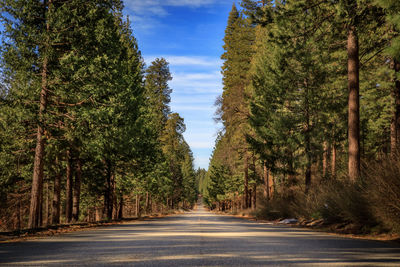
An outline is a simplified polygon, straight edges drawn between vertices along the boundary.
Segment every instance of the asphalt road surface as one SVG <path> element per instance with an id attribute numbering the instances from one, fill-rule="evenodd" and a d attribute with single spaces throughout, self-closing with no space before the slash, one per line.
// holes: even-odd
<path id="1" fill-rule="evenodd" d="M 382 242 L 341 238 L 326 234 L 307 230 L 253 222 L 229 216 L 214 215 L 200 206 L 197 210 L 180 215 L 101 228 L 23 242 L 0 244 L 0 266 L 31 265 L 37 266 L 50 265 L 80 265 L 107 266 L 111 265 L 124 266 L 128 265 L 139 266 L 261 266 L 265 265 L 296 266 L 400 266 L 400 247 Z"/>

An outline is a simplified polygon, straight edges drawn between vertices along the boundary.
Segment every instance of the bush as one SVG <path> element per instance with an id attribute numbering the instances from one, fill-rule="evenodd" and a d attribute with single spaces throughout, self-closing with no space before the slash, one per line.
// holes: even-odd
<path id="1" fill-rule="evenodd" d="M 268 201 L 264 199 L 260 204 L 260 208 L 255 213 L 256 217 L 262 219 L 274 220 L 283 218 L 294 217 L 299 214 L 299 204 L 302 200 L 301 196 L 294 190 L 286 190 L 283 192 L 275 192 L 272 198 Z"/>
<path id="2" fill-rule="evenodd" d="M 363 177 L 365 184 L 365 190 L 372 213 L 377 221 L 389 230 L 400 233 L 400 159 L 399 157 L 392 159 L 388 157 L 383 157 L 378 161 L 372 162 L 363 168 Z"/>
<path id="3" fill-rule="evenodd" d="M 400 233 L 400 157 L 393 159 L 388 157 L 384 157 L 377 161 L 368 163 L 363 166 L 361 179 L 355 183 L 349 182 L 347 175 L 335 180 L 321 180 L 313 186 L 307 195 L 302 188 L 295 186 L 276 192 L 270 201 L 264 200 L 255 214 L 259 218 L 274 220 L 278 219 L 295 217 L 295 218 L 308 220 L 313 219 L 322 219 L 329 224 L 350 224 L 356 227 L 358 232 L 366 232 L 376 230 L 388 232 Z"/>
<path id="4" fill-rule="evenodd" d="M 376 223 L 371 213 L 362 185 L 359 183 L 352 183 L 345 181 L 330 181 L 323 185 L 322 184 L 319 194 L 320 202 L 321 204 L 318 210 L 324 219 L 329 223 L 334 223 L 345 222 L 371 226 L 375 225 Z"/>
<path id="5" fill-rule="evenodd" d="M 307 220 L 312 219 L 323 219 L 328 223 L 350 223 L 362 225 L 372 226 L 376 225 L 374 217 L 371 213 L 368 201 L 365 197 L 365 193 L 361 184 L 354 184 L 347 182 L 333 180 L 329 181 L 325 181 L 313 187 L 307 195 L 301 189 L 293 190 L 288 190 L 284 193 L 276 193 L 270 201 L 264 203 L 257 214 L 258 217 L 268 219 L 288 218 L 291 217 L 302 218 Z"/>

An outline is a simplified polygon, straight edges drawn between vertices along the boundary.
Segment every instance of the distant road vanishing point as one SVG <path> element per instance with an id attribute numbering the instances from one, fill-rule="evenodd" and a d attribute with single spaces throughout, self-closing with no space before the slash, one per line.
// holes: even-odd
<path id="1" fill-rule="evenodd" d="M 360 240 L 338 237 L 305 229 L 299 229 L 253 222 L 233 217 L 213 214 L 200 205 L 195 211 L 165 218 L 142 221 L 78 232 L 24 242 L 6 243 L 0 244 L 0 266 L 7 266 L 26 265 L 39 266 L 81 265 L 88 266 L 251 266 L 262 266 L 266 265 L 279 266 L 400 266 L 400 246 L 374 241 Z"/>

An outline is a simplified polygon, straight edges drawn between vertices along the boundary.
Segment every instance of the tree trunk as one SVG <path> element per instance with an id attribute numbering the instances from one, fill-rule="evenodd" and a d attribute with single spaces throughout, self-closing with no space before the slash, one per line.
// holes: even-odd
<path id="1" fill-rule="evenodd" d="M 113 180 L 114 176 L 110 169 L 109 177 L 108 175 L 107 180 L 107 188 L 108 194 L 107 192 L 108 198 L 106 210 L 107 214 L 107 219 L 110 220 L 112 219 L 113 211 Z"/>
<path id="2" fill-rule="evenodd" d="M 153 210 L 153 201 L 152 196 L 153 195 L 149 194 L 149 214 L 152 214 Z"/>
<path id="3" fill-rule="evenodd" d="M 305 115 L 306 119 L 305 132 L 305 151 L 307 163 L 306 161 L 305 182 L 305 192 L 308 193 L 311 185 L 311 181 L 312 161 L 311 140 L 311 136 L 310 115 L 310 111 L 308 95 L 308 89 L 309 91 L 307 79 L 306 81 L 305 79 L 304 84 L 306 90 L 305 101 Z"/>
<path id="4" fill-rule="evenodd" d="M 45 150 L 44 128 L 45 126 L 44 115 L 46 111 L 48 99 L 48 90 L 47 86 L 48 82 L 48 65 L 47 67 L 48 61 L 47 57 L 44 57 L 41 75 L 41 86 L 39 110 L 38 117 L 39 117 L 39 121 L 37 129 L 36 142 L 32 183 L 31 194 L 30 207 L 30 211 L 28 223 L 28 228 L 35 228 L 39 227 L 39 218 L 41 207 L 40 201 L 43 179 L 44 156 Z M 45 15 L 47 6 L 45 1 L 44 6 L 44 13 Z M 47 31 L 49 31 L 49 25 L 47 22 Z M 47 39 L 46 48 L 47 49 L 49 41 Z M 50 5 L 51 0 L 49 2 Z"/>
<path id="5" fill-rule="evenodd" d="M 61 187 L 61 173 L 58 169 L 58 158 L 56 158 L 56 162 L 55 162 L 57 170 L 57 172 L 54 179 L 53 200 L 52 209 L 52 220 L 51 224 L 59 224 L 60 222 L 60 207 Z"/>
<path id="6" fill-rule="evenodd" d="M 121 192 L 120 194 L 119 208 L 118 213 L 118 219 L 122 219 L 123 217 L 123 208 L 124 204 L 123 195 Z"/>
<path id="7" fill-rule="evenodd" d="M 393 111 L 390 128 L 390 149 L 391 147 L 390 154 L 392 159 L 394 159 L 396 155 L 397 151 L 397 140 L 396 121 L 396 110 Z M 393 92 L 393 98 L 396 99 L 395 92 Z M 396 103 L 394 108 L 395 109 L 396 109 Z"/>
<path id="8" fill-rule="evenodd" d="M 248 178 L 248 157 L 247 152 L 246 150 L 244 157 L 245 157 L 244 160 L 244 200 L 245 198 L 244 204 L 244 208 L 246 209 L 248 208 L 250 203 L 249 202 Z"/>
<path id="9" fill-rule="evenodd" d="M 272 198 L 275 190 L 275 179 L 272 174 L 270 169 L 266 170 L 268 171 L 268 175 L 269 187 L 269 195 L 270 199 Z"/>
<path id="10" fill-rule="evenodd" d="M 359 46 L 356 28 L 353 24 L 348 30 L 347 48 L 348 56 L 348 88 L 349 92 L 348 105 L 348 154 L 348 167 L 349 179 L 354 182 L 360 177 L 360 129 L 359 106 Z"/>
<path id="11" fill-rule="evenodd" d="M 38 219 L 39 217 L 39 222 L 38 227 L 43 226 L 43 208 L 44 198 L 43 183 L 43 179 L 40 185 L 40 189 L 39 192 L 40 196 L 39 205 L 39 212 Z"/>
<path id="12" fill-rule="evenodd" d="M 305 175 L 305 192 L 308 193 L 311 185 L 311 174 L 312 162 L 310 152 L 308 152 L 306 156 L 307 156 L 306 170 Z"/>
<path id="13" fill-rule="evenodd" d="M 253 193 L 252 196 L 253 194 L 252 201 L 252 209 L 254 210 L 256 209 L 257 195 L 257 185 L 255 182 L 253 185 L 253 190 L 252 188 Z"/>
<path id="14" fill-rule="evenodd" d="M 249 191 L 248 198 L 247 203 L 248 201 L 248 207 L 246 208 L 252 208 L 252 189 L 251 188 L 247 191 Z"/>
<path id="15" fill-rule="evenodd" d="M 112 217 L 115 221 L 118 217 L 118 206 L 116 192 L 116 184 L 115 173 L 113 173 L 112 178 L 112 205 L 113 209 L 112 213 Z"/>
<path id="16" fill-rule="evenodd" d="M 73 196 L 73 208 L 72 213 L 73 219 L 76 223 L 79 219 L 80 198 L 81 188 L 81 182 L 82 168 L 82 164 L 80 159 L 78 158 L 76 161 L 76 167 L 75 178 Z"/>
<path id="17" fill-rule="evenodd" d="M 66 222 L 69 223 L 72 221 L 72 217 L 73 197 L 73 187 L 72 166 L 72 161 L 70 149 L 68 149 L 66 153 L 66 160 L 67 164 L 66 169 L 66 199 L 65 212 Z"/>
<path id="18" fill-rule="evenodd" d="M 322 176 L 325 178 L 327 176 L 328 170 L 328 162 L 329 152 L 328 145 L 327 141 L 324 141 L 323 144 L 323 153 L 322 170 Z"/>
<path id="19" fill-rule="evenodd" d="M 114 196 L 114 190 L 115 178 L 112 165 L 110 161 L 105 161 L 106 167 L 106 181 L 104 195 L 104 212 L 107 219 L 107 220 L 111 220 L 113 217 Z"/>
<path id="20" fill-rule="evenodd" d="M 46 193 L 45 209 L 44 224 L 46 226 L 48 226 L 50 223 L 49 217 L 50 201 L 50 197 L 49 182 L 46 182 L 46 187 L 45 185 Z"/>
<path id="21" fill-rule="evenodd" d="M 266 161 L 263 161 L 263 175 L 264 185 L 264 189 L 263 194 L 265 199 L 266 198 L 269 202 L 270 198 L 270 194 L 269 191 L 270 186 L 269 181 L 269 173 L 266 165 Z"/>
<path id="22" fill-rule="evenodd" d="M 149 194 L 147 190 L 146 192 L 146 196 L 145 209 L 146 214 L 147 213 L 149 208 Z"/>
<path id="23" fill-rule="evenodd" d="M 140 213 L 140 195 L 138 194 L 136 194 L 136 210 L 135 214 L 136 212 L 136 217 L 139 218 L 140 218 L 141 214 Z"/>
<path id="24" fill-rule="evenodd" d="M 336 165 L 337 149 L 335 143 L 333 143 L 332 146 L 331 164 L 331 172 L 332 178 L 335 178 L 336 176 Z"/>
<path id="25" fill-rule="evenodd" d="M 19 197 L 18 200 L 18 212 L 17 217 L 18 215 L 17 222 L 17 229 L 20 230 L 22 229 L 22 211 L 21 213 L 22 208 L 21 197 Z"/>
<path id="26" fill-rule="evenodd" d="M 400 143 L 399 141 L 400 137 L 400 81 L 397 77 L 397 75 L 400 71 L 400 63 L 398 60 L 394 59 L 394 68 L 396 76 L 395 81 L 395 87 L 392 93 L 392 95 L 394 99 L 394 110 L 391 123 L 391 157 L 394 158 L 399 151 Z"/>

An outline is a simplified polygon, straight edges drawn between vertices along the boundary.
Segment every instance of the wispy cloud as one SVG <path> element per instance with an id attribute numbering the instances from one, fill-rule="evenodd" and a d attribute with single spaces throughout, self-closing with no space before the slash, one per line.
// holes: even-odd
<path id="1" fill-rule="evenodd" d="M 192 142 L 188 141 L 189 144 L 192 149 L 197 149 L 208 148 L 206 149 L 210 148 L 213 148 L 212 142 Z"/>
<path id="2" fill-rule="evenodd" d="M 174 91 L 178 93 L 185 94 L 183 93 L 190 91 L 193 95 L 193 93 L 200 94 L 211 94 L 214 96 L 221 92 L 222 87 L 221 82 L 221 75 L 218 73 L 172 73 L 174 77 L 170 84 Z"/>
<path id="3" fill-rule="evenodd" d="M 193 8 L 210 7 L 214 5 L 219 5 L 224 3 L 231 2 L 231 0 L 124 0 L 125 9 L 125 13 L 132 18 L 133 26 L 134 29 L 139 30 L 146 33 L 151 33 L 150 29 L 157 27 L 160 27 L 158 19 L 166 17 L 169 15 L 168 8 L 171 7 L 182 7 Z M 216 11 L 216 8 L 211 9 Z"/>
<path id="4" fill-rule="evenodd" d="M 151 28 L 152 29 L 156 27 L 161 27 L 161 25 L 159 21 L 156 18 L 152 17 L 148 17 L 140 16 L 133 14 L 129 14 L 130 22 L 131 20 L 132 28 L 135 30 L 133 31 L 140 30 L 144 32 L 151 32 Z"/>
<path id="5" fill-rule="evenodd" d="M 185 56 L 165 55 L 163 56 L 159 56 L 166 59 L 170 64 L 173 79 L 170 83 L 171 88 L 173 89 L 174 93 L 185 94 L 185 92 L 190 92 L 193 101 L 193 94 L 205 94 L 212 95 L 212 99 L 208 98 L 214 103 L 216 95 L 220 93 L 222 89 L 222 76 L 219 70 L 222 62 L 219 58 L 199 56 Z M 149 56 L 144 58 L 147 65 L 150 65 L 153 60 L 157 57 L 154 56 Z M 190 68 L 190 72 L 186 71 Z"/>
<path id="6" fill-rule="evenodd" d="M 161 17 L 168 15 L 166 7 L 187 7 L 196 8 L 222 2 L 218 0 L 126 0 L 124 1 L 126 8 L 138 15 L 153 15 Z"/>
<path id="7" fill-rule="evenodd" d="M 206 106 L 195 105 L 187 104 L 181 105 L 172 103 L 171 106 L 171 108 L 175 111 L 179 111 L 177 112 L 184 111 L 199 111 L 208 112 L 208 114 L 214 114 L 215 112 L 215 108 L 211 106 L 210 107 Z"/>
<path id="8" fill-rule="evenodd" d="M 162 57 L 166 59 L 171 65 L 178 66 L 189 66 L 208 67 L 213 67 L 217 66 L 218 67 L 222 65 L 222 60 L 218 59 L 218 58 L 195 56 L 181 56 L 169 55 L 165 55 L 163 56 L 153 56 L 145 57 L 145 62 L 149 63 L 153 61 L 158 57 Z"/>
<path id="9" fill-rule="evenodd" d="M 185 104 L 189 103 L 192 105 L 203 105 L 201 106 L 208 105 L 213 106 L 214 103 L 216 98 L 219 94 L 194 94 L 189 91 L 188 94 L 183 95 L 181 94 L 174 94 L 173 97 L 173 103 L 176 104 Z"/>
<path id="10" fill-rule="evenodd" d="M 195 165 L 198 166 L 202 166 L 203 168 L 207 168 L 208 164 L 209 166 L 209 161 L 210 161 L 209 157 L 205 156 L 198 156 L 196 157 L 195 158 Z"/>

